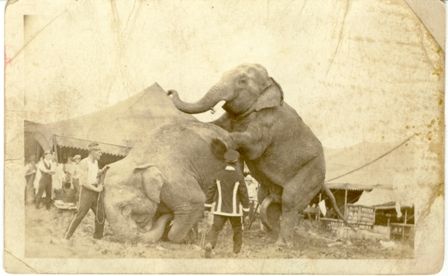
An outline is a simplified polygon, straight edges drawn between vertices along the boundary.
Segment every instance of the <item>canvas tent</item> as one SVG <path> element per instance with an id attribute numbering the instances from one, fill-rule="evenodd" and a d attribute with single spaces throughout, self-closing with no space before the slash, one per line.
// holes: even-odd
<path id="1" fill-rule="evenodd" d="M 346 202 L 372 207 L 387 204 L 395 206 L 396 201 L 403 206 L 413 206 L 412 198 L 407 191 L 408 188 L 417 186 L 415 179 L 413 179 L 412 174 L 415 165 L 416 137 L 396 148 L 401 142 L 393 143 L 361 143 L 348 148 L 340 149 L 336 150 L 332 149 L 326 149 L 327 171 L 328 187 L 334 191 L 335 195 L 339 200 L 338 205 L 343 205 L 340 195 L 345 193 L 351 194 Z M 337 177 L 345 174 L 353 169 L 358 168 L 372 161 L 386 153 L 388 154 L 367 166 L 356 171 L 339 178 Z"/>
<path id="2" fill-rule="evenodd" d="M 148 132 L 165 123 L 172 121 L 195 120 L 193 116 L 182 113 L 176 109 L 164 90 L 157 83 L 121 102 L 100 111 L 71 119 L 48 124 L 41 124 L 25 120 L 25 159 L 32 154 L 39 156 L 42 150 L 57 150 L 59 160 L 67 158 L 67 153 L 74 152 L 87 154 L 87 146 L 92 141 L 99 142 L 105 158 L 113 161 L 124 157 L 132 146 L 142 137 L 144 137 L 143 133 Z"/>

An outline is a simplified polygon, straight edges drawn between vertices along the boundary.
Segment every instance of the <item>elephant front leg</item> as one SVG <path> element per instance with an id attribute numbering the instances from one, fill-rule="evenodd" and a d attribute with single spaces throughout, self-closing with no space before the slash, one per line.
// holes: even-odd
<path id="1" fill-rule="evenodd" d="M 268 131 L 266 127 L 260 126 L 255 124 L 250 126 L 243 132 L 231 132 L 230 135 L 231 138 L 237 146 L 239 151 L 244 155 L 245 159 L 254 160 L 258 158 L 263 154 L 270 143 L 271 139 Z"/>
<path id="2" fill-rule="evenodd" d="M 174 218 L 170 229 L 168 233 L 168 240 L 178 243 L 184 242 L 192 229 L 201 218 L 203 213 L 205 200 L 205 196 L 195 178 L 189 175 L 183 175 L 183 179 L 179 180 L 178 190 L 176 190 L 176 198 L 171 201 L 170 206 L 174 213 Z"/>
<path id="3" fill-rule="evenodd" d="M 304 167 L 283 187 L 282 200 L 282 213 L 280 225 L 280 234 L 277 243 L 282 246 L 292 246 L 294 232 L 294 228 L 298 223 L 299 218 L 298 213 L 304 210 L 309 203 L 321 189 L 325 176 L 325 170 L 323 164 L 323 158 L 317 157 L 311 161 Z"/>
<path id="4" fill-rule="evenodd" d="M 203 210 L 203 203 L 193 204 L 188 203 L 177 207 L 174 213 L 174 219 L 171 228 L 168 233 L 168 239 L 173 242 L 180 243 L 185 241 L 188 235 L 199 220 L 202 216 Z"/>

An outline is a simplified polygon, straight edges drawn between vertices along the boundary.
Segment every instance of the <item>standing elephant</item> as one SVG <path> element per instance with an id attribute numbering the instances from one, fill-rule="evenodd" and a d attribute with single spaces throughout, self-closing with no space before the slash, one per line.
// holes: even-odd
<path id="1" fill-rule="evenodd" d="M 281 219 L 270 220 L 262 215 L 263 222 L 271 229 L 280 227 L 279 243 L 288 243 L 292 241 L 293 228 L 297 223 L 299 211 L 303 211 L 307 205 L 321 189 L 325 191 L 336 207 L 334 197 L 324 183 L 325 177 L 325 163 L 322 145 L 318 139 L 293 108 L 283 101 L 283 92 L 279 84 L 270 76 L 265 68 L 257 64 L 243 64 L 225 73 L 219 82 L 212 87 L 201 100 L 195 103 L 187 103 L 181 100 L 176 91 L 171 90 L 167 93 L 172 96 L 173 103 L 179 110 L 191 114 L 204 112 L 211 109 L 220 101 L 225 101 L 223 107 L 225 114 L 213 123 L 230 132 L 230 136 L 236 145 L 253 176 L 260 184 L 258 199 L 262 204 L 261 214 L 266 214 L 271 203 L 281 204 Z M 338 215 L 343 216 L 337 209 Z"/>
<path id="2" fill-rule="evenodd" d="M 205 199 L 204 191 L 209 184 L 213 182 L 214 175 L 225 167 L 224 155 L 231 147 L 231 141 L 228 136 L 228 132 L 217 126 L 196 121 L 196 119 L 173 122 L 160 127 L 147 137 L 144 142 L 135 145 L 125 158 L 110 165 L 108 172 L 105 177 L 104 205 L 107 219 L 113 231 L 115 237 L 120 240 L 138 240 L 146 242 L 154 242 L 158 240 L 167 232 L 167 238 L 174 242 L 183 242 L 193 225 L 202 217 Z M 167 230 L 168 224 L 172 219 L 171 227 Z"/>

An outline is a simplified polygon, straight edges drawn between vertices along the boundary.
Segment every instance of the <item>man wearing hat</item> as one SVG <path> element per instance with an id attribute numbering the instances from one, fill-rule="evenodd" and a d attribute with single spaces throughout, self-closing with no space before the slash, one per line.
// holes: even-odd
<path id="1" fill-rule="evenodd" d="M 35 200 L 36 208 L 39 210 L 42 198 L 44 191 L 46 195 L 45 198 L 45 204 L 47 209 L 49 209 L 51 205 L 52 187 L 52 177 L 55 173 L 54 165 L 52 161 L 53 157 L 52 153 L 49 151 L 44 151 L 44 158 L 39 162 L 38 166 L 37 166 L 40 172 L 41 176 L 39 182 L 38 189 Z"/>
<path id="2" fill-rule="evenodd" d="M 206 211 L 211 209 L 213 201 L 215 204 L 213 210 L 213 225 L 207 237 L 207 242 L 205 246 L 205 257 L 210 259 L 212 250 L 216 245 L 219 233 L 223 228 L 228 219 L 231 223 L 233 231 L 233 251 L 236 255 L 240 252 L 242 245 L 242 217 L 244 212 L 245 217 L 249 211 L 249 201 L 247 189 L 242 171 L 238 165 L 239 153 L 230 149 L 225 153 L 224 158 L 227 164 L 224 170 L 220 171 L 215 178 L 215 183 L 209 186 L 206 199 L 205 206 Z"/>
<path id="3" fill-rule="evenodd" d="M 93 237 L 96 239 L 101 239 L 103 235 L 105 216 L 103 203 L 101 193 L 103 189 L 102 184 L 98 183 L 98 176 L 104 172 L 98 169 L 98 161 L 101 155 L 101 152 L 98 143 L 94 142 L 88 145 L 89 153 L 88 157 L 79 162 L 78 173 L 80 188 L 80 193 L 78 203 L 78 208 L 65 234 L 65 238 L 68 239 L 72 236 L 78 226 L 90 209 L 95 213 L 95 229 Z"/>

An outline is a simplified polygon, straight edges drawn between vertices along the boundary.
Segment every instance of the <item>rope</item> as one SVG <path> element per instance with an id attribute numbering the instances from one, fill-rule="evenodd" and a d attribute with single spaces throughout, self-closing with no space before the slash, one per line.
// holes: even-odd
<path id="1" fill-rule="evenodd" d="M 97 201 L 96 212 L 95 221 L 99 224 L 103 224 L 105 221 L 105 214 L 104 205 L 102 200 L 100 200 L 102 195 L 104 191 L 104 181 L 105 175 L 108 169 L 108 167 L 107 165 L 101 173 L 98 183 L 101 185 L 103 185 L 103 189 L 102 191 L 98 193 Z M 101 210 L 103 214 L 103 218 L 101 222 L 99 218 L 100 203 L 101 205 Z"/>
<path id="2" fill-rule="evenodd" d="M 101 202 L 101 204 L 103 203 L 102 201 L 100 202 L 101 194 L 102 196 L 103 191 L 102 191 L 98 193 L 97 202 L 96 212 L 95 221 L 99 224 L 103 224 L 105 222 L 104 207 L 103 205 L 101 209 L 103 213 L 103 219 L 104 220 L 100 221 L 99 216 L 99 207 Z"/>
<path id="3" fill-rule="evenodd" d="M 374 163 L 388 155 L 399 148 L 405 144 L 415 136 L 417 134 L 413 134 L 402 142 L 388 151 L 376 158 L 359 167 L 349 171 L 343 174 L 333 178 L 326 180 L 326 182 L 330 182 L 343 177 L 347 175 L 351 174 L 364 168 Z"/>

